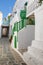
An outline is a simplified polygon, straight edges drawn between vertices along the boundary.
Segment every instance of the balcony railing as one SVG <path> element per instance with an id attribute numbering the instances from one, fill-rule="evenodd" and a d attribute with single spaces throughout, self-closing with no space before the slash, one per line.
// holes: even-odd
<path id="1" fill-rule="evenodd" d="M 27 15 L 31 13 L 33 11 L 40 6 L 40 2 L 39 4 L 37 0 L 35 0 L 30 4 L 32 5 L 28 5 L 27 8 Z"/>

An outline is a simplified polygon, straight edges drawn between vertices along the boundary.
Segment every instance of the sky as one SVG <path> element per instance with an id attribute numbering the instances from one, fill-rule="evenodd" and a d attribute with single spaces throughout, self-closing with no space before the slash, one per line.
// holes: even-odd
<path id="1" fill-rule="evenodd" d="M 0 0 L 0 10 L 3 14 L 3 18 L 7 16 L 9 12 L 10 13 L 11 13 L 16 0 Z"/>

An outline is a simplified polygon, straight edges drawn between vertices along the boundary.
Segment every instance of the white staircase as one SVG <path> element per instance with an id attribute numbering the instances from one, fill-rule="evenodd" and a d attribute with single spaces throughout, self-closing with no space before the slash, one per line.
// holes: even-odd
<path id="1" fill-rule="evenodd" d="M 43 65 L 43 51 L 37 48 L 30 46 L 32 47 L 28 47 L 28 51 L 23 54 L 24 61 L 28 64 L 26 65 Z"/>

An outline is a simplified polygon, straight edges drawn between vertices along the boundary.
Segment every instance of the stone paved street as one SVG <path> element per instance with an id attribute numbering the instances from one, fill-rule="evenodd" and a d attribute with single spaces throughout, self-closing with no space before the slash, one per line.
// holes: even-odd
<path id="1" fill-rule="evenodd" d="M 7 38 L 4 38 L 0 39 L 0 65 L 26 65 L 19 55 L 18 55 L 16 51 L 13 51 L 11 47 L 10 46 L 9 40 Z"/>

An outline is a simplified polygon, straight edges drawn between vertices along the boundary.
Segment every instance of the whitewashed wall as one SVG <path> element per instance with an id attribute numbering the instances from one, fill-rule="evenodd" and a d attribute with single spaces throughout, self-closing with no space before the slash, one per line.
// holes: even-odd
<path id="1" fill-rule="evenodd" d="M 17 12 L 17 9 L 22 10 L 20 9 L 24 9 L 24 5 L 27 1 L 28 3 L 28 0 L 17 0 L 13 8 L 13 12 L 15 12 L 15 9 Z"/>
<path id="2" fill-rule="evenodd" d="M 41 6 L 37 9 L 35 11 L 35 22 L 36 20 L 35 25 L 35 40 L 43 41 L 43 5 Z"/>
<path id="3" fill-rule="evenodd" d="M 1 24 L 0 26 L 0 39 L 1 37 Z"/>
<path id="4" fill-rule="evenodd" d="M 11 36 L 12 32 L 12 25 L 10 25 L 9 28 L 9 38 Z"/>
<path id="5" fill-rule="evenodd" d="M 32 40 L 34 40 L 35 34 L 35 26 L 33 25 L 27 25 L 26 28 L 23 29 L 18 32 L 18 48 L 21 49 L 25 49 L 29 46 L 31 45 Z"/>
<path id="6" fill-rule="evenodd" d="M 11 47 L 14 48 L 14 35 L 11 43 Z"/>

